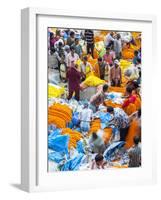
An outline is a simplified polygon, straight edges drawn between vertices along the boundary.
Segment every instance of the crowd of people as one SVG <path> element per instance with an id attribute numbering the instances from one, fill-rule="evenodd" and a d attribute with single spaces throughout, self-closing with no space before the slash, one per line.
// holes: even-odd
<path id="1" fill-rule="evenodd" d="M 95 156 L 90 166 L 91 169 L 103 169 L 110 164 L 108 162 L 103 156 L 111 143 L 118 141 L 124 142 L 124 148 L 128 156 L 128 167 L 137 167 L 141 166 L 141 33 L 134 34 L 130 32 L 103 31 L 103 33 L 92 30 L 58 29 L 54 29 L 54 31 L 50 28 L 48 31 L 48 66 L 49 70 L 56 70 L 59 74 L 59 82 L 67 86 L 67 94 L 66 99 L 69 101 L 74 98 L 77 102 L 81 101 L 80 93 L 84 91 L 84 87 L 82 87 L 82 83 L 90 77 L 97 78 L 104 81 L 90 97 L 86 102 L 79 116 L 79 123 L 80 131 L 84 137 L 89 137 L 89 142 L 90 150 Z M 108 127 L 112 127 L 112 134 L 109 141 L 106 144 L 97 131 L 94 131 L 89 135 L 91 124 L 102 105 L 104 108 L 104 113 L 111 117 L 108 123 Z M 107 101 L 108 97 L 111 92 L 120 93 L 120 90 L 122 94 L 121 98 L 123 102 L 118 105 L 115 103 L 112 104 Z M 124 60 L 131 63 L 127 69 L 123 69 L 121 63 Z M 97 41 L 101 43 L 101 49 L 97 50 L 96 43 L 100 33 L 103 37 Z M 130 144 L 126 141 L 130 141 Z"/>

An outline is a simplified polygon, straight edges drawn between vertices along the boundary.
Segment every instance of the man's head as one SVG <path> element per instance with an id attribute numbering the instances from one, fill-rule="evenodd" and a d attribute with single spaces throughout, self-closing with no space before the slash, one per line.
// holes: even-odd
<path id="1" fill-rule="evenodd" d="M 118 65 L 120 65 L 119 60 L 115 59 L 114 61 L 114 65 L 116 68 L 120 66 Z"/>
<path id="2" fill-rule="evenodd" d="M 110 47 L 106 47 L 106 54 L 109 54 L 110 52 Z"/>
<path id="3" fill-rule="evenodd" d="M 72 45 L 70 48 L 72 54 L 76 53 L 75 52 L 75 49 Z"/>
<path id="4" fill-rule="evenodd" d="M 103 160 L 104 158 L 102 154 L 97 154 L 95 157 L 95 161 L 98 166 L 101 166 L 103 164 Z"/>
<path id="5" fill-rule="evenodd" d="M 114 35 L 114 32 L 110 32 L 110 34 L 113 38 Z"/>
<path id="6" fill-rule="evenodd" d="M 136 56 L 138 56 L 138 51 L 136 49 L 134 52 L 135 57 Z"/>
<path id="7" fill-rule="evenodd" d="M 111 114 L 115 113 L 114 112 L 114 108 L 112 106 L 108 106 L 107 108 L 107 112 Z"/>
<path id="8" fill-rule="evenodd" d="M 101 64 L 103 60 L 100 56 L 98 59 L 98 64 Z"/>
<path id="9" fill-rule="evenodd" d="M 120 34 L 117 34 L 116 37 L 118 40 L 122 37 L 121 36 Z"/>
<path id="10" fill-rule="evenodd" d="M 106 84 L 104 84 L 103 87 L 102 91 L 103 89 L 103 93 L 109 92 L 108 91 L 108 85 Z"/>
<path id="11" fill-rule="evenodd" d="M 126 93 L 127 95 L 131 95 L 133 90 L 133 87 L 131 86 L 127 86 L 126 89 Z"/>
<path id="12" fill-rule="evenodd" d="M 87 56 L 84 56 L 83 58 L 83 62 L 86 64 L 88 59 Z"/>
<path id="13" fill-rule="evenodd" d="M 92 135 L 93 140 L 95 140 L 99 137 L 98 136 L 96 132 L 93 132 Z"/>
<path id="14" fill-rule="evenodd" d="M 66 45 L 65 44 L 64 48 L 67 53 L 71 52 L 70 51 L 70 46 Z"/>
<path id="15" fill-rule="evenodd" d="M 75 37 L 75 34 L 72 30 L 70 33 L 70 37 L 73 38 Z"/>
<path id="16" fill-rule="evenodd" d="M 58 43 L 59 48 L 63 47 L 63 43 L 61 42 Z"/>
<path id="17" fill-rule="evenodd" d="M 75 38 L 75 44 L 78 45 L 79 43 L 79 39 L 77 38 Z"/>
<path id="18" fill-rule="evenodd" d="M 140 141 L 140 137 L 138 136 L 134 136 L 133 140 L 135 145 L 139 145 L 138 144 Z"/>

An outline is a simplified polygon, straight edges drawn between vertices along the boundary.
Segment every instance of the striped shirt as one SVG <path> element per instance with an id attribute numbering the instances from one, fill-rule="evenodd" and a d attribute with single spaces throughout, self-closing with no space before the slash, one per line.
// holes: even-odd
<path id="1" fill-rule="evenodd" d="M 85 30 L 85 38 L 88 44 L 94 44 L 94 34 L 92 30 Z"/>

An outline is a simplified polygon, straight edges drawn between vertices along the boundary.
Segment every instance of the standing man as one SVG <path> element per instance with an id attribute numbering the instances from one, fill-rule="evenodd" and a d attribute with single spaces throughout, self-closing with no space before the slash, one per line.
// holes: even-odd
<path id="1" fill-rule="evenodd" d="M 91 65 L 88 61 L 87 56 L 84 56 L 83 59 L 83 61 L 80 66 L 82 75 L 84 79 L 88 77 L 91 73 L 93 70 L 93 69 Z"/>
<path id="2" fill-rule="evenodd" d="M 122 79 L 122 74 L 121 69 L 119 65 L 119 61 L 117 59 L 114 61 L 114 65 L 110 70 L 110 81 L 112 86 L 115 86 L 120 87 Z"/>
<path id="3" fill-rule="evenodd" d="M 78 70 L 77 67 L 79 66 L 75 65 L 73 65 L 68 69 L 67 74 L 68 85 L 69 91 L 68 100 L 70 100 L 72 98 L 73 94 L 74 92 L 75 94 L 75 98 L 78 102 L 79 101 L 80 91 L 80 82 L 81 74 Z"/>
<path id="4" fill-rule="evenodd" d="M 116 38 L 114 41 L 114 49 L 117 60 L 118 59 L 122 58 L 121 57 L 122 46 L 121 37 L 119 33 L 118 35 L 117 33 Z"/>
<path id="5" fill-rule="evenodd" d="M 85 30 L 85 39 L 87 43 L 87 54 L 91 54 L 93 58 L 94 44 L 94 34 L 93 30 Z"/>
<path id="6" fill-rule="evenodd" d="M 100 56 L 98 59 L 98 62 L 95 64 L 94 68 L 94 72 L 95 76 L 97 76 L 99 78 L 104 80 L 105 76 L 105 71 L 107 70 L 108 72 L 108 66 L 106 62 L 104 61 L 103 60 Z"/>
<path id="7" fill-rule="evenodd" d="M 111 32 L 107 34 L 105 40 L 105 47 L 112 47 L 114 42 L 114 32 Z"/>
<path id="8" fill-rule="evenodd" d="M 67 58 L 67 66 L 69 69 L 72 65 L 76 64 L 75 63 L 79 58 L 78 54 L 75 53 L 75 48 L 71 46 L 70 49 L 71 51 L 68 53 Z"/>

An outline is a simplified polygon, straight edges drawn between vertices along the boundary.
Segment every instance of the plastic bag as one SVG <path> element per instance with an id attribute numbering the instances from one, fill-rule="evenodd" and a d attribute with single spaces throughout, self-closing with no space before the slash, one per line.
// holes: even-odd
<path id="1" fill-rule="evenodd" d="M 83 142 L 82 141 L 78 141 L 77 144 L 77 148 L 76 148 L 79 154 L 80 153 L 85 153 L 84 146 L 83 147 Z"/>
<path id="2" fill-rule="evenodd" d="M 78 125 L 80 121 L 79 118 L 79 114 L 80 113 L 76 112 L 73 114 L 72 121 L 73 125 L 76 126 Z"/>
<path id="3" fill-rule="evenodd" d="M 48 148 L 54 150 L 52 151 L 61 152 L 68 153 L 68 152 L 69 136 L 67 135 L 59 135 L 55 137 L 49 137 L 48 140 Z"/>
<path id="4" fill-rule="evenodd" d="M 55 161 L 53 162 L 59 163 L 65 159 L 64 156 L 64 154 L 59 152 L 52 152 L 48 154 L 48 160 Z"/>
<path id="5" fill-rule="evenodd" d="M 72 159 L 68 160 L 61 168 L 61 171 L 73 171 L 78 170 L 81 164 L 82 159 L 84 156 L 84 154 L 78 154 L 77 156 Z"/>
<path id="6" fill-rule="evenodd" d="M 106 160 L 110 160 L 110 158 L 115 151 L 115 150 L 120 148 L 124 146 L 125 142 L 124 141 L 120 141 L 118 142 L 114 142 L 105 150 L 104 154 L 103 154 Z"/>

